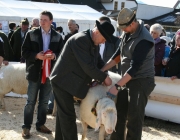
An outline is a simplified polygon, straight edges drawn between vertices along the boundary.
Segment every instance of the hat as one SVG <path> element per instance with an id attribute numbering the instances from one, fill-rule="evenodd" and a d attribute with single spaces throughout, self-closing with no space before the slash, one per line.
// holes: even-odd
<path id="1" fill-rule="evenodd" d="M 25 18 L 20 22 L 25 25 L 29 25 L 29 22 L 27 18 Z"/>
<path id="2" fill-rule="evenodd" d="M 110 41 L 111 43 L 111 37 L 113 34 L 115 30 L 112 24 L 106 21 L 102 23 L 100 23 L 100 22 L 96 20 L 96 25 L 98 29 L 101 34 L 106 40 L 106 41 Z"/>
<path id="3" fill-rule="evenodd" d="M 136 17 L 135 11 L 133 11 L 127 8 L 124 8 L 119 12 L 117 20 L 118 22 L 117 27 L 121 29 L 126 27 L 132 23 Z"/>

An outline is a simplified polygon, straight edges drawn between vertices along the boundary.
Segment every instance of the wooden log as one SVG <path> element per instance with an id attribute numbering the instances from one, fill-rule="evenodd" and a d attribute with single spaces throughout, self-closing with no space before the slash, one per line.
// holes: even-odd
<path id="1" fill-rule="evenodd" d="M 149 100 L 152 100 L 162 102 L 173 104 L 178 105 L 180 105 L 180 97 L 173 96 L 161 94 L 152 92 L 149 97 Z"/>

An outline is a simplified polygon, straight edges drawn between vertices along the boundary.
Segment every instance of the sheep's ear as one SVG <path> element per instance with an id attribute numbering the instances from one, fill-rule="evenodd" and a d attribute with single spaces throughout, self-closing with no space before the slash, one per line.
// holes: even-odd
<path id="1" fill-rule="evenodd" d="M 101 111 L 98 111 L 97 114 L 96 122 L 95 127 L 95 131 L 97 131 L 101 125 L 102 122 L 101 117 Z"/>

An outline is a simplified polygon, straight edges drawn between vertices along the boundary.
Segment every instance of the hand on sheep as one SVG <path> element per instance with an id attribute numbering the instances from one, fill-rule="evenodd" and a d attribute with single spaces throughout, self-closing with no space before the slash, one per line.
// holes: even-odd
<path id="1" fill-rule="evenodd" d="M 112 83 L 112 81 L 110 77 L 108 75 L 104 81 L 104 83 L 106 86 L 110 86 Z"/>
<path id="2" fill-rule="evenodd" d="M 108 92 L 116 96 L 118 93 L 118 91 L 115 86 L 112 86 L 109 90 Z"/>

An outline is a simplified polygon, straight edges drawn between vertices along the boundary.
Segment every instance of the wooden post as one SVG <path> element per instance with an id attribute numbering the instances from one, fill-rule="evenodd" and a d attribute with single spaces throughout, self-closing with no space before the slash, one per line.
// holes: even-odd
<path id="1" fill-rule="evenodd" d="M 180 97 L 173 96 L 161 94 L 152 92 L 149 97 L 150 100 L 155 100 L 156 101 L 168 103 L 178 105 L 180 105 Z"/>

